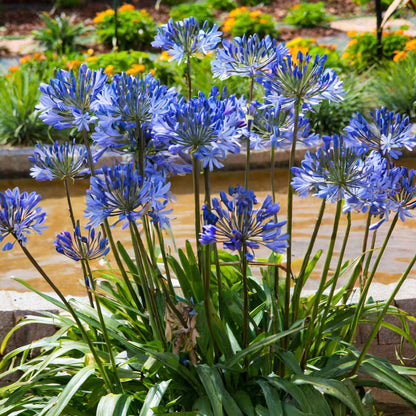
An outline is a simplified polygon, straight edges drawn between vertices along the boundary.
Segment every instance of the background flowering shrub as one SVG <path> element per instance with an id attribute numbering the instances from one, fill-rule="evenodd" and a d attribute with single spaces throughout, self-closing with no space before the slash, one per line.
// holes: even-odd
<path id="1" fill-rule="evenodd" d="M 117 20 L 117 45 L 120 50 L 141 49 L 147 49 L 156 33 L 156 27 L 155 23 L 146 10 L 136 10 L 133 5 L 125 4 L 118 9 Z M 96 31 L 99 41 L 110 47 L 113 46 L 113 39 L 115 35 L 115 29 L 116 25 L 115 18 L 115 14 L 113 9 L 109 9 L 97 14 L 94 20 L 96 27 Z"/>
<path id="2" fill-rule="evenodd" d="M 192 16 L 197 19 L 198 23 L 202 26 L 202 25 L 206 20 L 210 25 L 214 25 L 215 20 L 212 6 L 208 3 L 182 3 L 182 4 L 172 7 L 168 15 L 175 21 L 179 21 Z"/>
<path id="3" fill-rule="evenodd" d="M 311 27 L 321 25 L 326 22 L 330 20 L 330 16 L 326 13 L 325 6 L 324 2 L 320 1 L 316 3 L 302 2 L 290 8 L 288 13 L 284 20 L 288 23 L 298 27 Z"/>

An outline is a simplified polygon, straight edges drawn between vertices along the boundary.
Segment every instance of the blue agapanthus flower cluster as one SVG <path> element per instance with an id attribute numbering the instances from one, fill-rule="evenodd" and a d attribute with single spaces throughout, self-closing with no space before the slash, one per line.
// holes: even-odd
<path id="1" fill-rule="evenodd" d="M 104 256 L 109 252 L 108 239 L 105 237 L 101 237 L 101 232 L 96 233 L 94 228 L 90 228 L 88 231 L 88 236 L 81 235 L 80 227 L 77 225 L 74 230 L 73 237 L 71 233 L 65 231 L 56 235 L 56 239 L 54 243 L 56 251 L 76 261 L 85 260 L 93 260 Z"/>
<path id="2" fill-rule="evenodd" d="M 293 175 L 292 186 L 298 193 L 300 197 L 305 197 L 311 195 L 326 199 L 332 202 L 347 198 L 355 194 L 356 190 L 366 185 L 367 171 L 364 175 L 364 162 L 359 148 L 349 147 L 344 146 L 344 139 L 336 135 L 329 137 L 323 137 L 324 146 L 315 152 L 308 151 L 300 167 L 293 167 L 292 170 Z"/>
<path id="3" fill-rule="evenodd" d="M 66 143 L 59 145 L 57 141 L 52 145 L 37 144 L 34 151 L 33 155 L 28 159 L 33 162 L 30 175 L 37 180 L 42 181 L 58 179 L 74 179 L 86 177 L 90 174 L 90 169 L 88 163 L 88 152 L 85 146 L 77 145 L 74 138 L 73 143 Z M 92 156 L 95 164 L 103 152 L 97 152 Z"/>
<path id="4" fill-rule="evenodd" d="M 201 28 L 195 17 L 189 17 L 181 21 L 174 22 L 171 18 L 169 22 L 158 27 L 157 34 L 151 45 L 156 48 L 161 48 L 167 51 L 171 58 L 179 63 L 183 60 L 187 60 L 191 56 L 200 53 L 204 55 L 215 49 L 217 45 L 220 41 L 222 32 L 217 30 L 217 25 L 214 24 L 212 28 L 208 29 L 208 23 L 206 20 Z"/>
<path id="5" fill-rule="evenodd" d="M 17 240 L 23 247 L 27 242 L 27 235 L 33 231 L 42 235 L 42 229 L 47 228 L 43 224 L 45 220 L 46 213 L 42 211 L 41 207 L 37 206 L 41 196 L 34 192 L 29 193 L 25 192 L 21 193 L 17 187 L 12 190 L 8 189 L 4 192 L 0 192 L 0 242 L 10 235 L 16 240 L 13 242 L 9 242 L 4 245 L 3 251 L 12 249 Z"/>
<path id="6" fill-rule="evenodd" d="M 267 73 L 267 78 L 262 82 L 265 88 L 266 103 L 274 104 L 276 95 L 280 101 L 283 96 L 285 105 L 293 104 L 295 102 L 307 104 L 311 106 L 318 104 L 325 99 L 332 101 L 342 101 L 344 93 L 343 83 L 333 69 L 325 69 L 326 55 L 321 58 L 316 54 L 315 58 L 308 54 L 304 55 L 299 51 L 296 59 L 294 61 L 290 54 L 281 56 L 272 64 L 270 73 Z"/>
<path id="7" fill-rule="evenodd" d="M 201 91 L 198 97 L 193 98 L 188 102 L 180 99 L 167 115 L 160 117 L 153 123 L 152 131 L 156 144 L 164 144 L 173 155 L 184 153 L 202 161 L 203 167 L 211 170 L 215 167 L 223 167 L 221 162 L 226 156 L 227 152 L 236 153 L 240 152 L 240 145 L 238 140 L 241 135 L 240 129 L 245 125 L 245 118 L 241 108 L 242 103 L 233 96 L 225 99 L 218 98 L 220 94 L 215 86 L 207 98 Z"/>
<path id="8" fill-rule="evenodd" d="M 251 36 L 235 37 L 231 42 L 225 39 L 222 42 L 223 49 L 218 49 L 214 59 L 211 63 L 213 76 L 223 81 L 233 75 L 252 78 L 263 75 L 266 72 L 270 72 L 270 66 L 280 58 L 288 54 L 288 49 L 281 44 L 276 44 L 276 41 L 271 39 L 268 35 L 262 39 L 255 34 Z"/>
<path id="9" fill-rule="evenodd" d="M 133 148 L 137 139 L 136 129 L 142 129 L 145 133 L 153 119 L 168 112 L 172 101 L 176 100 L 177 92 L 174 88 L 168 88 L 153 77 L 150 73 L 143 78 L 137 76 L 135 77 L 124 73 L 114 75 L 111 85 L 106 86 L 102 93 L 98 96 L 93 108 L 98 118 L 98 124 L 92 138 L 96 144 L 104 148 L 110 148 L 117 149 L 126 147 L 126 143 L 130 143 L 129 147 Z"/>
<path id="10" fill-rule="evenodd" d="M 204 205 L 204 217 L 205 223 L 200 234 L 200 240 L 201 244 L 208 244 L 218 242 L 222 242 L 225 249 L 241 251 L 244 245 L 252 251 L 247 251 L 246 258 L 252 261 L 254 257 L 253 250 L 258 248 L 262 245 L 267 247 L 275 252 L 280 253 L 284 252 L 289 244 L 287 243 L 288 235 L 282 233 L 282 228 L 287 222 L 275 222 L 274 218 L 280 209 L 279 203 L 273 203 L 271 197 L 268 195 L 259 209 L 253 209 L 257 202 L 254 192 L 250 190 L 246 190 L 240 186 L 234 187 L 230 187 L 229 192 L 230 200 L 224 192 L 220 192 L 220 200 L 213 198 L 212 203 L 212 210 L 208 209 L 207 205 Z"/>
<path id="11" fill-rule="evenodd" d="M 91 108 L 98 95 L 102 90 L 108 78 L 102 69 L 95 71 L 89 70 L 85 64 L 80 66 L 78 74 L 60 69 L 57 72 L 56 78 L 52 79 L 49 84 L 41 83 L 40 88 L 41 93 L 40 103 L 36 108 L 41 111 L 39 118 L 44 122 L 58 129 L 62 129 L 76 127 L 78 131 L 86 130 L 90 131 L 90 124 L 95 122 L 95 117 L 92 112 Z"/>
<path id="12" fill-rule="evenodd" d="M 94 227 L 101 224 L 104 220 L 110 217 L 118 217 L 117 223 L 124 220 L 122 228 L 127 227 L 129 222 L 137 221 L 151 209 L 157 211 L 165 207 L 164 201 L 168 199 L 168 194 L 170 187 L 170 183 L 166 183 L 165 177 L 157 176 L 147 179 L 138 174 L 133 163 L 123 165 L 117 165 L 113 169 L 103 165 L 103 175 L 91 178 L 91 185 L 87 192 L 87 204 L 85 216 L 89 217 L 88 227 Z"/>
<path id="13" fill-rule="evenodd" d="M 347 137 L 350 142 L 355 145 L 361 145 L 367 150 L 376 150 L 385 156 L 394 159 L 398 159 L 401 154 L 403 149 L 412 150 L 416 145 L 416 136 L 411 134 L 411 125 L 409 121 L 409 117 L 403 117 L 397 113 L 387 111 L 385 107 L 374 111 L 371 115 L 373 119 L 369 122 L 359 113 L 353 116 L 349 124 L 346 128 Z"/>
<path id="14" fill-rule="evenodd" d="M 244 129 L 244 135 L 249 136 L 251 149 L 256 150 L 274 148 L 286 149 L 291 147 L 293 138 L 294 120 L 294 116 L 293 107 L 282 107 L 279 102 L 275 105 L 262 105 L 255 101 L 249 105 L 254 108 L 250 113 L 252 118 L 251 129 Z M 318 134 L 309 132 L 309 120 L 299 115 L 298 121 L 297 140 L 307 146 L 315 146 L 320 144 L 320 138 Z"/>

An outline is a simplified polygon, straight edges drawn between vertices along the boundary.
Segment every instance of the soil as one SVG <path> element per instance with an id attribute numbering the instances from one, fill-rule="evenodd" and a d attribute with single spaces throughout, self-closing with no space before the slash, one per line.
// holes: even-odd
<path id="1" fill-rule="evenodd" d="M 97 13 L 113 7 L 113 1 L 83 0 L 80 6 L 53 10 L 53 2 L 49 0 L 3 0 L 0 9 L 0 36 L 23 36 L 30 35 L 32 30 L 45 27 L 39 16 L 41 12 L 53 13 L 57 15 L 64 11 L 67 15 L 74 15 L 77 22 L 82 22 L 86 24 L 92 24 L 92 20 Z M 316 27 L 308 29 L 299 29 L 288 27 L 280 27 L 280 40 L 285 41 L 298 36 L 316 38 L 333 35 L 338 30 L 327 27 Z M 132 4 L 138 9 L 146 9 L 156 22 L 167 22 L 169 15 L 169 8 L 162 2 L 157 10 L 155 6 L 156 0 L 127 0 L 124 2 Z M 353 0 L 326 0 L 325 6 L 328 13 L 338 17 L 350 16 L 358 13 L 358 7 Z M 261 11 L 273 15 L 277 22 L 282 22 L 289 8 L 300 2 L 296 0 L 272 0 L 269 4 L 261 7 Z M 2 50 L 2 56 L 7 55 L 7 51 Z M 119 4 L 125 3 L 119 0 Z M 251 7 L 254 11 L 257 7 Z"/>

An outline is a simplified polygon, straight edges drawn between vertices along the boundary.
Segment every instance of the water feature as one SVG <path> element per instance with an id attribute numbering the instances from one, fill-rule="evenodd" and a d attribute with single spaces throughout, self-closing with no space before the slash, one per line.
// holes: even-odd
<path id="1" fill-rule="evenodd" d="M 80 283 L 80 265 L 55 251 L 53 244 L 56 234 L 65 230 L 70 230 L 70 223 L 67 212 L 63 183 L 38 182 L 28 179 L 0 180 L 0 191 L 17 186 L 22 190 L 30 192 L 34 190 L 42 195 L 41 205 L 47 213 L 47 228 L 42 235 L 30 235 L 28 247 L 34 256 L 54 280 L 64 293 L 74 295 L 83 295 L 85 292 Z M 414 220 L 410 219 L 405 223 L 399 223 L 374 281 L 387 284 L 398 280 L 415 250 L 414 239 Z M 194 237 L 193 218 L 193 204 L 192 185 L 190 176 L 174 178 L 172 185 L 172 190 L 178 201 L 172 204 L 173 212 L 172 226 L 176 247 L 183 247 L 186 239 L 193 241 Z M 43 291 L 48 291 L 48 288 L 23 254 L 17 245 L 14 250 L 0 253 L 0 289 L 23 290 L 22 286 L 11 278 L 13 276 L 26 281 Z M 314 225 L 321 201 L 316 198 L 300 199 L 296 197 L 294 203 L 294 267 L 299 266 L 299 260 L 305 250 Z M 346 258 L 353 259 L 360 255 L 361 241 L 366 217 L 355 213 Z M 212 175 L 212 193 L 217 195 L 220 190 L 227 190 L 229 185 L 243 184 L 243 172 L 222 172 Z M 256 170 L 250 179 L 250 188 L 254 189 L 260 202 L 269 192 L 269 171 Z M 286 210 L 287 172 L 281 169 L 276 170 L 277 200 L 281 205 L 279 220 L 284 219 Z M 334 206 L 329 204 L 324 218 L 316 248 L 326 249 L 331 232 L 334 210 Z M 85 206 L 85 190 L 88 185 L 88 181 L 80 181 L 71 186 L 74 209 L 81 215 Z M 129 235 L 117 225 L 114 229 L 115 237 L 128 245 Z M 379 230 L 377 241 L 380 245 L 387 229 L 387 224 Z M 98 261 L 93 265 L 101 271 L 109 268 Z M 175 251 L 167 233 L 166 238 L 172 252 Z M 268 250 L 259 252 L 259 256 L 267 256 Z M 313 277 L 307 287 L 314 288 Z M 416 279 L 416 270 L 408 277 Z M 342 225 L 338 235 L 343 236 Z M 341 247 L 337 244 L 336 251 Z"/>

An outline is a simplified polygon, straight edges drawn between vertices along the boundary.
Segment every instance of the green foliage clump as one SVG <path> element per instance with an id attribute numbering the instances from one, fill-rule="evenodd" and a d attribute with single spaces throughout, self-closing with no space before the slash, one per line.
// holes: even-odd
<path id="1" fill-rule="evenodd" d="M 410 50 L 403 59 L 401 59 L 396 62 L 387 62 L 377 70 L 375 76 L 372 80 L 372 91 L 380 103 L 391 111 L 393 111 L 408 115 L 414 119 L 416 115 L 416 53 Z"/>
<path id="2" fill-rule="evenodd" d="M 174 7 L 170 11 L 169 16 L 175 21 L 179 21 L 192 16 L 197 19 L 198 22 L 201 26 L 206 20 L 209 25 L 213 25 L 215 20 L 214 15 L 212 9 L 208 4 L 204 3 L 183 3 Z"/>
<path id="3" fill-rule="evenodd" d="M 37 75 L 26 71 L 18 70 L 0 78 L 0 99 L 1 103 L 0 110 L 0 145 L 8 144 L 13 145 L 33 145 L 39 141 L 47 141 L 52 140 L 49 131 L 52 130 L 39 119 L 39 112 L 34 108 L 39 102 L 40 92 L 39 90 L 40 80 Z"/>
<path id="4" fill-rule="evenodd" d="M 302 2 L 289 9 L 289 13 L 287 15 L 284 20 L 288 23 L 297 27 L 313 27 L 321 24 L 326 22 L 330 20 L 330 16 L 326 13 L 323 0 L 316 3 Z"/>
<path id="5" fill-rule="evenodd" d="M 146 10 L 136 10 L 133 5 L 125 4 L 117 10 L 117 26 L 116 22 L 115 13 L 113 9 L 109 9 L 97 14 L 94 20 L 97 35 L 100 41 L 109 47 L 114 46 L 115 39 L 117 49 L 122 50 L 139 49 L 148 48 L 156 33 L 156 24 Z M 117 40 L 115 38 L 116 32 L 117 27 Z"/>
<path id="6" fill-rule="evenodd" d="M 61 13 L 58 17 L 54 17 L 45 12 L 40 15 L 46 27 L 45 28 L 32 31 L 32 33 L 35 39 L 40 41 L 40 45 L 48 51 L 56 52 L 58 54 L 65 54 L 73 52 L 82 44 L 81 36 L 91 30 L 93 28 L 84 26 L 82 23 L 75 24 L 74 17 L 68 16 L 64 13 Z"/>
<path id="7" fill-rule="evenodd" d="M 389 32 L 383 33 L 380 52 L 381 56 L 379 54 L 376 35 L 374 33 L 366 32 L 357 34 L 353 34 L 352 38 L 349 42 L 342 56 L 348 65 L 354 67 L 354 69 L 360 72 L 365 70 L 373 66 L 379 65 L 384 60 L 392 60 L 397 52 L 404 49 L 409 38 L 400 31 L 396 32 Z"/>
<path id="8" fill-rule="evenodd" d="M 205 4 L 206 4 L 213 9 L 216 10 L 230 11 L 236 8 L 237 6 L 236 2 L 233 0 L 207 0 Z"/>
<path id="9" fill-rule="evenodd" d="M 272 37 L 277 37 L 279 33 L 276 27 L 276 22 L 270 14 L 263 13 L 259 10 L 253 11 L 249 11 L 245 6 L 231 11 L 223 23 L 222 30 L 226 33 L 230 33 L 232 37 L 257 34 L 259 37 L 263 37 L 268 34 Z"/>

